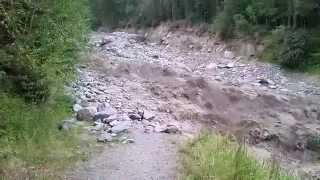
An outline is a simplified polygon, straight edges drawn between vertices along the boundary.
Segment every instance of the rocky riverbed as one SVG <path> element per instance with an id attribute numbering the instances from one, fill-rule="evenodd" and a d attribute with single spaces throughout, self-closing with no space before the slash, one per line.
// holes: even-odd
<path id="1" fill-rule="evenodd" d="M 206 35 L 200 36 L 192 29 L 188 30 L 171 30 L 165 27 L 159 27 L 146 34 L 139 34 L 124 32 L 116 32 L 110 33 L 96 32 L 91 35 L 91 44 L 93 48 L 89 55 L 88 60 L 78 67 L 79 79 L 72 87 L 77 102 L 73 107 L 75 114 L 76 121 L 88 121 L 93 125 L 87 128 L 89 133 L 95 136 L 99 143 L 112 144 L 117 144 L 111 147 L 107 146 L 100 157 L 96 157 L 80 168 L 82 178 L 99 179 L 99 178 L 122 177 L 119 179 L 149 179 L 163 177 L 167 179 L 174 179 L 177 166 L 177 154 L 178 148 L 174 144 L 183 142 L 185 138 L 195 136 L 204 128 L 227 134 L 232 134 L 237 139 L 245 139 L 262 158 L 279 160 L 283 166 L 289 169 L 294 168 L 297 172 L 311 174 L 316 177 L 320 172 L 317 162 L 319 146 L 315 141 L 320 131 L 320 110 L 319 101 L 320 88 L 318 79 L 300 74 L 286 72 L 276 65 L 267 64 L 256 61 L 248 61 L 249 57 L 239 56 L 224 44 Z M 134 170 L 138 167 L 127 167 L 137 165 L 141 169 L 150 170 L 150 173 Z M 111 164 L 119 168 L 101 170 Z M 62 127 L 68 129 L 71 121 L 67 121 Z M 152 152 L 150 156 L 143 157 L 139 154 Z M 82 179 L 78 176 L 72 175 L 73 179 Z M 166 163 L 160 163 L 162 156 Z M 152 167 L 156 167 L 157 171 L 151 171 Z M 127 159 L 132 159 L 131 164 Z M 250 56 L 256 56 L 253 52 Z M 82 168 L 91 166 L 85 170 Z M 175 140 L 173 144 L 170 139 Z"/>

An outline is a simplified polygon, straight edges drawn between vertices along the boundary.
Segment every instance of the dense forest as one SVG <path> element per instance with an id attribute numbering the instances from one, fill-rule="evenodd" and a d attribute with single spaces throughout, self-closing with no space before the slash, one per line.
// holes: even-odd
<path id="1" fill-rule="evenodd" d="M 320 0 L 314 0 L 154 0 L 42 0 L 0 0 L 0 143 L 0 174 L 6 174 L 18 166 L 27 166 L 31 164 L 43 164 L 57 160 L 51 156 L 60 150 L 65 154 L 56 157 L 73 159 L 66 153 L 76 148 L 69 135 L 59 131 L 57 127 L 59 122 L 70 115 L 72 99 L 64 94 L 64 86 L 74 75 L 74 68 L 79 50 L 83 51 L 90 27 L 97 28 L 103 26 L 110 28 L 121 27 L 128 27 L 145 28 L 159 25 L 161 22 L 182 20 L 189 24 L 206 24 L 206 30 L 219 38 L 227 40 L 235 38 L 252 39 L 258 39 L 264 42 L 267 48 L 260 58 L 280 64 L 285 67 L 302 70 L 320 70 Z"/>
<path id="2" fill-rule="evenodd" d="M 319 69 L 320 57 L 320 37 L 319 33 L 320 17 L 320 1 L 316 0 L 284 0 L 280 1 L 272 0 L 151 0 L 134 0 L 130 1 L 124 0 L 111 0 L 107 1 L 101 0 L 95 0 L 94 7 L 97 18 L 95 22 L 96 26 L 106 25 L 115 27 L 119 26 L 124 27 L 142 27 L 155 26 L 164 21 L 171 21 L 182 20 L 194 24 L 203 23 L 207 24 L 207 31 L 211 32 L 219 37 L 223 39 L 238 38 L 260 39 L 265 41 L 264 43 L 268 47 L 264 54 L 261 55 L 263 59 L 281 64 L 286 67 L 295 69 L 306 70 Z"/>

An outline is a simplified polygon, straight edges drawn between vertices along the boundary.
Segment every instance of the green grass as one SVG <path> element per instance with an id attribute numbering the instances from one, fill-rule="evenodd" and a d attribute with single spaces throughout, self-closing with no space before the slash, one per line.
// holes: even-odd
<path id="1" fill-rule="evenodd" d="M 198 139 L 192 142 L 185 147 L 183 151 L 183 164 L 184 170 L 182 179 L 187 180 L 291 180 L 298 179 L 288 175 L 277 166 L 270 166 L 260 163 L 255 159 L 249 155 L 245 147 L 239 145 L 227 139 L 227 138 L 216 135 L 205 134 Z"/>
<path id="2" fill-rule="evenodd" d="M 81 128 L 70 131 L 60 131 L 57 126 L 63 120 L 71 116 L 71 102 L 70 98 L 60 93 L 52 97 L 51 101 L 41 106 L 27 104 L 20 98 L 10 96 L 4 93 L 0 93 L 0 100 L 1 104 L 0 109 L 0 124 L 1 128 L 0 137 L 0 179 L 52 179 L 57 179 L 57 174 L 60 174 L 74 162 L 87 157 L 91 145 L 88 141 L 80 140 Z"/>

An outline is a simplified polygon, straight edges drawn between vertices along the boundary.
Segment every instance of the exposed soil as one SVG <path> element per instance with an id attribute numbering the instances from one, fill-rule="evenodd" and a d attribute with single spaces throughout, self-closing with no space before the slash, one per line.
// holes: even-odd
<path id="1" fill-rule="evenodd" d="M 318 135 L 320 131 L 320 111 L 319 98 L 320 88 L 318 79 L 300 74 L 288 73 L 273 65 L 250 61 L 245 58 L 231 55 L 225 45 L 206 35 L 198 36 L 194 29 L 170 29 L 161 25 L 146 36 L 124 32 L 105 33 L 99 32 L 92 34 L 92 44 L 96 45 L 86 65 L 82 65 L 79 69 L 80 81 L 75 85 L 76 95 L 81 101 L 96 102 L 108 102 L 120 112 L 129 113 L 136 109 L 141 109 L 153 113 L 155 117 L 152 121 L 134 122 L 129 134 L 136 142 L 132 144 L 117 144 L 111 147 L 107 145 L 102 153 L 94 157 L 70 175 L 70 179 L 118 179 L 122 180 L 141 179 L 175 179 L 177 175 L 177 154 L 179 146 L 186 138 L 197 135 L 203 128 L 226 134 L 232 134 L 240 141 L 246 140 L 259 157 L 267 159 L 276 159 L 286 168 L 302 174 L 307 173 L 316 177 L 320 172 L 317 149 L 310 144 L 310 139 Z M 160 129 L 168 125 L 174 125 L 182 131 L 181 135 L 160 134 Z"/>

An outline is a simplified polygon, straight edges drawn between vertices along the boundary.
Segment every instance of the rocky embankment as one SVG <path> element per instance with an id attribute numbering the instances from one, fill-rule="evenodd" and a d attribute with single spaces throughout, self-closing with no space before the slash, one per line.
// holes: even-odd
<path id="1" fill-rule="evenodd" d="M 96 136 L 98 142 L 110 144 L 116 142 L 127 144 L 137 143 L 140 151 L 147 144 L 138 144 L 147 137 L 159 137 L 155 134 L 175 134 L 175 136 L 196 135 L 203 127 L 225 134 L 233 134 L 236 139 L 245 139 L 262 158 L 279 160 L 283 166 L 289 169 L 293 168 L 300 172 L 306 172 L 315 176 L 320 173 L 317 162 L 319 146 L 317 139 L 320 131 L 320 107 L 319 103 L 320 85 L 316 78 L 284 71 L 277 66 L 254 61 L 248 61 L 248 57 L 238 56 L 222 43 L 207 36 L 199 36 L 191 29 L 169 31 L 167 27 L 160 27 L 145 35 L 122 32 L 105 33 L 100 32 L 92 34 L 91 43 L 94 47 L 89 56 L 89 60 L 78 68 L 79 80 L 73 84 L 73 88 L 77 103 L 74 106 L 76 121 L 88 121 L 93 125 L 87 128 L 90 133 Z M 152 150 L 169 148 L 169 142 L 155 139 L 159 144 Z M 174 159 L 175 152 L 168 151 L 159 151 L 159 157 L 163 154 L 168 155 L 165 159 Z M 130 132 L 137 130 L 146 136 L 130 136 Z M 68 129 L 74 122 L 66 121 L 62 128 Z M 169 170 L 165 170 L 158 174 L 164 174 Z M 116 176 L 118 171 L 112 171 Z M 250 56 L 256 56 L 253 52 Z"/>

